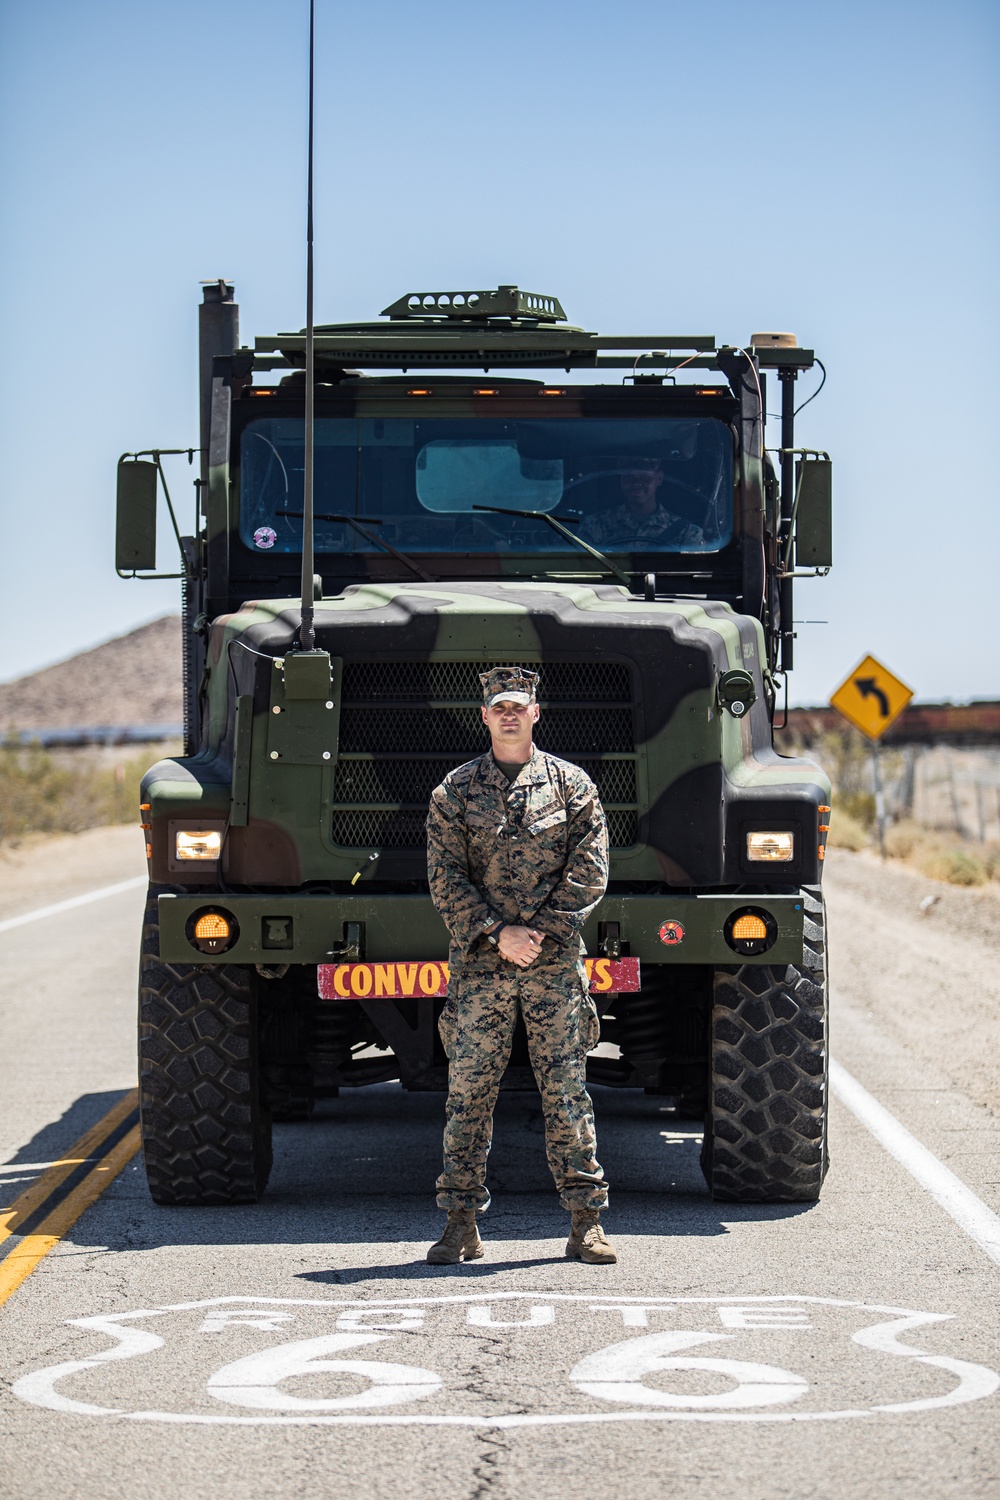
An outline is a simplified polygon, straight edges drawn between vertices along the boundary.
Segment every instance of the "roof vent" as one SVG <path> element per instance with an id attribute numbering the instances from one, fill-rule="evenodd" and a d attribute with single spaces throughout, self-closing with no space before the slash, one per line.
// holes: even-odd
<path id="1" fill-rule="evenodd" d="M 502 318 L 549 323 L 567 320 L 558 298 L 521 291 L 516 285 L 503 285 L 495 290 L 427 292 L 417 292 L 406 295 L 384 309 L 382 315 L 395 319 L 437 320 L 441 319 L 482 320 Z"/>

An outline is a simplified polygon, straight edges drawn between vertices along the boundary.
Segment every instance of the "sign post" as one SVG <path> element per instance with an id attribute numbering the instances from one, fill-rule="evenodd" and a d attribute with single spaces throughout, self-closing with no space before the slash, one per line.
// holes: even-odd
<path id="1" fill-rule="evenodd" d="M 881 858 L 885 859 L 885 809 L 879 757 L 880 744 L 883 736 L 904 710 L 913 697 L 913 691 L 874 657 L 868 654 L 832 694 L 829 703 L 867 737 L 872 745 L 873 779 Z"/>

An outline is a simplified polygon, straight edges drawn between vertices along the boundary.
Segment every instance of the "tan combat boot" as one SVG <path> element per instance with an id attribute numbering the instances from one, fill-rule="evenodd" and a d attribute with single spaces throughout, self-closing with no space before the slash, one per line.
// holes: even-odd
<path id="1" fill-rule="evenodd" d="M 475 1210 L 450 1210 L 448 1214 L 446 1227 L 441 1237 L 427 1252 L 426 1261 L 431 1264 L 456 1264 L 462 1261 L 480 1258 L 484 1255 L 484 1248 L 476 1226 Z"/>
<path id="2" fill-rule="evenodd" d="M 617 1256 L 600 1224 L 598 1210 L 574 1209 L 571 1213 L 571 1230 L 565 1252 L 566 1257 L 593 1264 L 609 1264 L 617 1262 Z"/>

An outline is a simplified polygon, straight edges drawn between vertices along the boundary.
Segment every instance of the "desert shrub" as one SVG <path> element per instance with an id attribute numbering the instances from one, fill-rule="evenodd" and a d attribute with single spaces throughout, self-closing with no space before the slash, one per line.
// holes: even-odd
<path id="1" fill-rule="evenodd" d="M 861 822 L 839 806 L 831 814 L 828 841 L 831 846 L 843 848 L 857 852 L 869 846 L 869 838 L 867 830 Z"/>
<path id="2" fill-rule="evenodd" d="M 0 843 L 14 841 L 28 834 L 42 832 L 78 832 L 86 828 L 138 821 L 139 782 L 149 759 L 136 757 L 113 765 L 101 765 L 82 752 L 74 752 L 72 759 L 58 759 L 37 745 L 26 747 L 8 741 L 0 746 Z"/>
<path id="3" fill-rule="evenodd" d="M 960 886 L 976 886 L 984 884 L 988 878 L 987 871 L 982 861 L 965 849 L 958 847 L 931 846 L 917 858 L 918 866 L 925 875 Z"/>
<path id="4" fill-rule="evenodd" d="M 908 859 L 917 851 L 925 847 L 928 842 L 928 833 L 922 826 L 912 821 L 904 820 L 889 827 L 886 831 L 885 840 L 886 852 L 891 858 Z"/>
<path id="5" fill-rule="evenodd" d="M 834 794 L 833 804 L 837 814 L 845 814 L 868 830 L 876 821 L 876 803 L 874 795 L 866 791 L 858 790 L 853 792 Z"/>

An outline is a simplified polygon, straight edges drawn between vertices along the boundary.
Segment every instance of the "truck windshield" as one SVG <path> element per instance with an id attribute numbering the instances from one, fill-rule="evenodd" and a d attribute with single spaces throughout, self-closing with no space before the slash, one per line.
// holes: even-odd
<path id="1" fill-rule="evenodd" d="M 328 555 L 378 550 L 344 522 L 322 519 L 323 513 L 380 518 L 379 535 L 408 552 L 454 553 L 563 552 L 571 546 L 543 521 L 489 513 L 476 507 L 502 507 L 555 514 L 591 545 L 605 552 L 712 552 L 726 545 L 733 531 L 733 440 L 729 428 L 719 420 L 573 418 L 530 420 L 318 418 L 315 425 L 316 551 Z M 289 417 L 254 419 L 242 432 L 240 450 L 240 538 L 257 551 L 297 552 L 301 549 L 303 489 L 303 421 Z"/>

